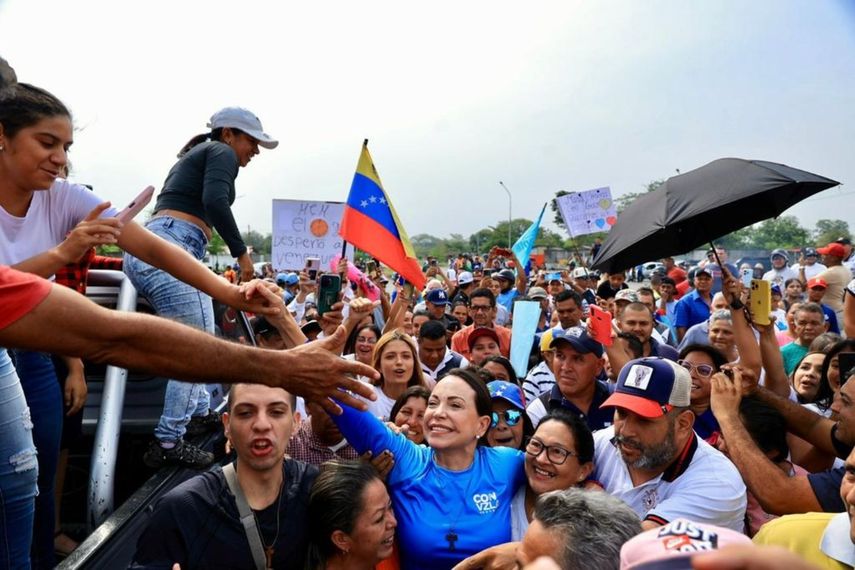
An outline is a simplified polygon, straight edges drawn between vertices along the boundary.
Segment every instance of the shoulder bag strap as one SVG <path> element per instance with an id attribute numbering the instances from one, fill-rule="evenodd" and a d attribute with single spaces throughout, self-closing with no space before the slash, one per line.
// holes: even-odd
<path id="1" fill-rule="evenodd" d="M 231 492 L 235 498 L 241 522 L 244 528 L 256 568 L 258 570 L 267 570 L 266 557 L 260 535 L 260 531 L 257 526 L 256 519 L 237 480 L 235 468 L 232 462 L 223 467 L 223 471 L 227 483 Z"/>

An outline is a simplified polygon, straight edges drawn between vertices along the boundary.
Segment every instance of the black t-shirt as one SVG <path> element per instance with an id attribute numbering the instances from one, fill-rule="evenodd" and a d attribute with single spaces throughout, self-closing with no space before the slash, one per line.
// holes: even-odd
<path id="1" fill-rule="evenodd" d="M 619 289 L 613 289 L 608 279 L 599 285 L 597 289 L 597 296 L 603 299 L 607 299 L 614 298 L 619 290 L 626 289 L 629 287 L 624 281 Z"/>
<path id="2" fill-rule="evenodd" d="M 842 512 L 846 510 L 840 494 L 840 488 L 844 474 L 844 468 L 841 467 L 817 473 L 809 473 L 808 480 L 815 495 L 824 512 Z"/>
<path id="3" fill-rule="evenodd" d="M 147 527 L 139 539 L 131 569 L 171 569 L 175 562 L 180 563 L 182 569 L 254 569 L 253 557 L 233 498 L 220 467 L 190 479 L 167 493 L 147 513 L 150 518 Z M 281 500 L 260 511 L 255 512 L 265 545 L 270 545 L 277 530 L 277 508 L 279 508 L 279 535 L 275 542 L 273 569 L 303 569 L 308 541 L 306 529 L 310 488 L 318 472 L 317 467 L 287 458 L 283 463 L 284 485 Z"/>

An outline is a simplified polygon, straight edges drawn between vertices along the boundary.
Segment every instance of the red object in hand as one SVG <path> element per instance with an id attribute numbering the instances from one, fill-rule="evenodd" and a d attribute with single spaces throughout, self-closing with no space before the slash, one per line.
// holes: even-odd
<path id="1" fill-rule="evenodd" d="M 602 309 L 596 305 L 590 305 L 590 321 L 591 337 L 604 346 L 610 346 L 614 343 L 611 334 L 611 325 L 612 317 L 611 313 Z"/>

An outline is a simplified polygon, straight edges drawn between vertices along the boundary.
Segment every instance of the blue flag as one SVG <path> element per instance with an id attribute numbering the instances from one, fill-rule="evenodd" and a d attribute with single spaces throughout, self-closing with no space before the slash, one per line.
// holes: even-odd
<path id="1" fill-rule="evenodd" d="M 526 272 L 526 268 L 530 267 L 529 262 L 529 258 L 538 234 L 543 214 L 545 210 L 546 205 L 545 203 L 537 219 L 532 224 L 520 237 L 512 247 L 512 251 L 523 266 L 522 270 Z"/>

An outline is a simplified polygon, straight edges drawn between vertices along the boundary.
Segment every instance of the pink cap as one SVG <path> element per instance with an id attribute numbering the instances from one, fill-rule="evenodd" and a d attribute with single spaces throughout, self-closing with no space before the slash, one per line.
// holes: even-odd
<path id="1" fill-rule="evenodd" d="M 620 570 L 637 570 L 660 567 L 659 562 L 676 558 L 688 558 L 697 553 L 718 549 L 731 544 L 754 544 L 746 535 L 729 529 L 708 524 L 695 523 L 685 519 L 678 519 L 661 527 L 645 531 L 626 542 L 620 550 Z"/>

